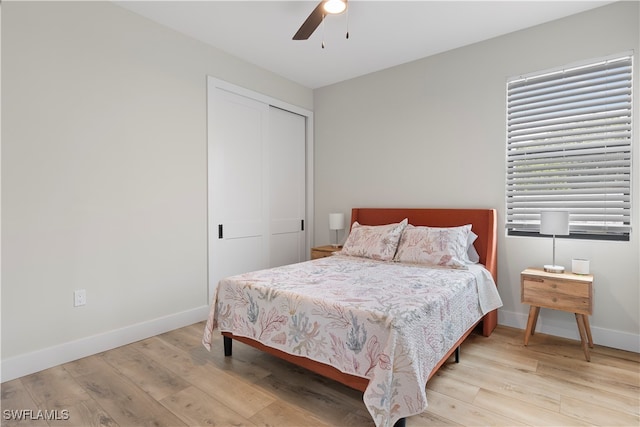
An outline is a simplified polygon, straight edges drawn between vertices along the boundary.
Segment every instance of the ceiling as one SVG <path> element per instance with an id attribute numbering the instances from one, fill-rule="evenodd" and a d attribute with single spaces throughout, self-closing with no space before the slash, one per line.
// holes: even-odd
<path id="1" fill-rule="evenodd" d="M 399 1 L 395 0 L 379 1 L 349 0 L 348 13 L 328 17 L 307 41 L 293 41 L 292 36 L 320 1 L 177 1 L 149 1 L 114 1 L 120 6 L 305 86 L 314 89 L 404 63 L 595 8 L 613 2 L 592 0 L 546 1 Z M 349 39 L 345 37 L 348 25 Z"/>

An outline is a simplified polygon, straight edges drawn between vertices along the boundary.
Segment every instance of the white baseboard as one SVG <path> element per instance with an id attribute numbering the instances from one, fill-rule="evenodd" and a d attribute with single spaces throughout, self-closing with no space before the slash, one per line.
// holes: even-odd
<path id="1" fill-rule="evenodd" d="M 591 326 L 592 337 L 595 344 L 618 349 L 640 353 L 640 336 L 632 333 Z M 562 321 L 555 319 L 545 319 L 541 314 L 537 323 L 536 331 L 545 334 L 571 339 L 580 340 L 576 322 L 575 321 Z M 498 310 L 498 324 L 521 329 L 526 329 L 528 314 Z"/>
<path id="2" fill-rule="evenodd" d="M 202 306 L 197 308 L 140 323 L 43 349 L 2 360 L 0 367 L 0 382 L 8 381 L 65 363 L 144 339 L 205 320 L 209 312 L 209 306 Z"/>

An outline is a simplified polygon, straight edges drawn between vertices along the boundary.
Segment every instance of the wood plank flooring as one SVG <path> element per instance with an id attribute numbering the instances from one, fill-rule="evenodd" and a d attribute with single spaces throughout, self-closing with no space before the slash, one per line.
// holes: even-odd
<path id="1" fill-rule="evenodd" d="M 374 426 L 359 393 L 239 343 L 234 343 L 234 354 L 230 359 L 223 356 L 222 339 L 218 337 L 210 353 L 199 344 L 205 324 L 200 323 L 1 384 L 3 426 L 318 426 Z M 595 345 L 590 362 L 585 361 L 579 342 L 538 334 L 532 337 L 527 348 L 523 346 L 523 331 L 499 326 L 490 338 L 472 334 L 462 347 L 460 364 L 448 363 L 427 383 L 428 410 L 407 420 L 407 426 L 489 425 L 578 426 L 640 426 L 640 355 Z M 27 415 L 28 420 L 16 420 L 17 414 Z"/>

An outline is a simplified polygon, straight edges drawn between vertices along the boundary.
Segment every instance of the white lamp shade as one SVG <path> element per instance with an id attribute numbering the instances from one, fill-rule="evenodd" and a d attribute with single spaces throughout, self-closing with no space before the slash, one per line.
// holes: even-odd
<path id="1" fill-rule="evenodd" d="M 345 215 L 342 213 L 333 213 L 329 214 L 329 229 L 332 230 L 341 230 L 345 228 Z"/>
<path id="2" fill-rule="evenodd" d="M 547 235 L 569 235 L 569 211 L 559 211 L 542 211 L 540 214 L 540 234 Z"/>

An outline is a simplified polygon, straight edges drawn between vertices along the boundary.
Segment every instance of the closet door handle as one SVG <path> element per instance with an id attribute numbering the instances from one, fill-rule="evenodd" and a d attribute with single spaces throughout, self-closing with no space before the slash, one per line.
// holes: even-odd
<path id="1" fill-rule="evenodd" d="M 223 238 L 223 224 L 219 224 L 218 227 L 218 238 L 221 239 Z"/>
<path id="2" fill-rule="evenodd" d="M 302 219 L 301 222 L 301 231 L 304 231 L 304 219 Z"/>

